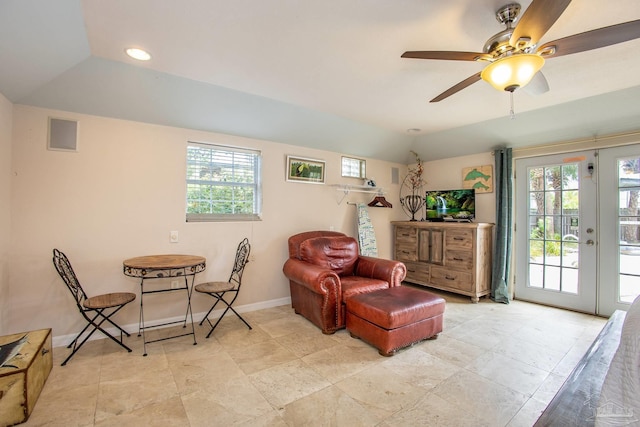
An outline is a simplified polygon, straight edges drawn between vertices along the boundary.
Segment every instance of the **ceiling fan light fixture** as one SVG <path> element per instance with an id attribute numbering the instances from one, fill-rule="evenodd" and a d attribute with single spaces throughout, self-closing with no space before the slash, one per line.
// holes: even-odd
<path id="1" fill-rule="evenodd" d="M 484 68 L 481 73 L 481 78 L 492 85 L 495 88 L 502 91 L 506 90 L 511 92 L 516 89 L 527 85 L 533 77 L 542 67 L 545 61 L 541 56 L 534 54 L 516 54 L 501 58 Z"/>

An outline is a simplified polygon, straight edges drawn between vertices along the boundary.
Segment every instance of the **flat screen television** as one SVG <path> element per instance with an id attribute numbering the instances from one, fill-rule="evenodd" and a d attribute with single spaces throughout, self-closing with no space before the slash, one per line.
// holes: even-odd
<path id="1" fill-rule="evenodd" d="M 475 189 L 454 189 L 456 190 L 434 191 L 426 191 L 426 220 L 443 220 L 447 219 L 460 220 L 473 220 L 475 216 Z"/>

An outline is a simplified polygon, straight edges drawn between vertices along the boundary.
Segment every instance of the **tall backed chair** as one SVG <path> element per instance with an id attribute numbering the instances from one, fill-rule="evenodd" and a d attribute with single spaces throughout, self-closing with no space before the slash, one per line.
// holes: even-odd
<path id="1" fill-rule="evenodd" d="M 289 279 L 292 305 L 296 313 L 302 315 L 321 329 L 324 334 L 332 334 L 337 330 L 345 327 L 345 319 L 346 313 L 345 302 L 349 297 L 362 293 L 399 286 L 406 275 L 406 267 L 402 262 L 359 255 L 357 240 L 342 233 L 329 231 L 311 231 L 293 235 L 288 239 L 289 257 L 283 267 L 284 274 Z"/>
<path id="2" fill-rule="evenodd" d="M 65 254 L 57 249 L 53 249 L 53 263 L 58 273 L 65 283 L 72 295 L 83 318 L 87 321 L 87 325 L 83 329 L 67 347 L 69 348 L 73 347 L 72 353 L 60 364 L 64 366 L 91 336 L 98 330 L 128 351 L 132 351 L 129 347 L 124 344 L 122 334 L 131 335 L 111 320 L 111 317 L 125 306 L 136 298 L 136 294 L 125 292 L 111 293 L 94 296 L 89 298 L 83 289 L 68 259 Z M 120 331 L 120 341 L 101 327 L 104 322 L 107 322 L 116 328 Z M 91 331 L 78 344 L 79 338 L 91 327 Z"/>
<path id="3" fill-rule="evenodd" d="M 211 329 L 205 338 L 209 337 L 225 315 L 230 309 L 251 331 L 252 327 L 249 324 L 232 306 L 239 294 L 244 269 L 249 260 L 250 246 L 248 239 L 244 238 L 239 244 L 236 253 L 234 265 L 228 281 L 224 282 L 219 281 L 207 282 L 199 284 L 194 287 L 196 291 L 210 296 L 214 298 L 215 302 L 199 324 L 202 325 L 205 320 L 210 324 Z M 215 324 L 212 324 L 208 317 L 220 301 L 226 306 L 224 311 Z M 227 294 L 233 294 L 232 300 L 228 301 L 223 297 Z"/>

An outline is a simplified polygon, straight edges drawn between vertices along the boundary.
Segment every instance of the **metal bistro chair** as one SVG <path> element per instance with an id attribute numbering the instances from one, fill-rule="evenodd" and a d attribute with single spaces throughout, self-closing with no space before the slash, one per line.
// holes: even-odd
<path id="1" fill-rule="evenodd" d="M 232 306 L 238 296 L 241 285 L 242 277 L 245 266 L 248 262 L 250 251 L 250 245 L 248 239 L 244 238 L 240 243 L 237 249 L 234 266 L 229 279 L 227 282 L 207 282 L 196 285 L 195 290 L 201 293 L 207 294 L 216 299 L 215 303 L 209 310 L 200 323 L 201 326 L 205 320 L 209 323 L 211 329 L 205 338 L 209 337 L 227 312 L 231 310 L 251 330 L 252 328 L 247 322 Z M 223 302 L 226 306 L 224 311 L 215 324 L 212 324 L 208 317 L 219 302 Z M 223 298 L 226 293 L 234 293 L 233 298 L 229 302 Z"/>
<path id="2" fill-rule="evenodd" d="M 123 292 L 119 293 L 109 293 L 88 298 L 80 284 L 66 255 L 57 249 L 53 249 L 53 263 L 58 273 L 65 283 L 72 294 L 79 310 L 82 315 L 88 323 L 84 328 L 66 348 L 73 348 L 72 353 L 61 363 L 63 367 L 91 336 L 97 329 L 129 352 L 133 351 L 124 344 L 122 334 L 131 335 L 113 322 L 110 318 L 127 304 L 135 300 L 136 296 L 134 293 Z M 102 328 L 102 324 L 106 321 L 121 331 L 119 341 L 113 336 Z M 91 331 L 78 345 L 78 341 L 82 335 L 86 332 L 89 327 L 94 327 Z"/>

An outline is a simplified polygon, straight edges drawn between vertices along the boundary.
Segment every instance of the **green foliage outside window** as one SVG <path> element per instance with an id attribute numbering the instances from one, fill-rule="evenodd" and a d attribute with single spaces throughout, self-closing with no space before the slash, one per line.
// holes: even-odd
<path id="1" fill-rule="evenodd" d="M 256 151 L 238 150 L 232 148 L 212 145 L 189 143 L 187 151 L 187 220 L 256 219 L 260 214 L 260 153 Z"/>

